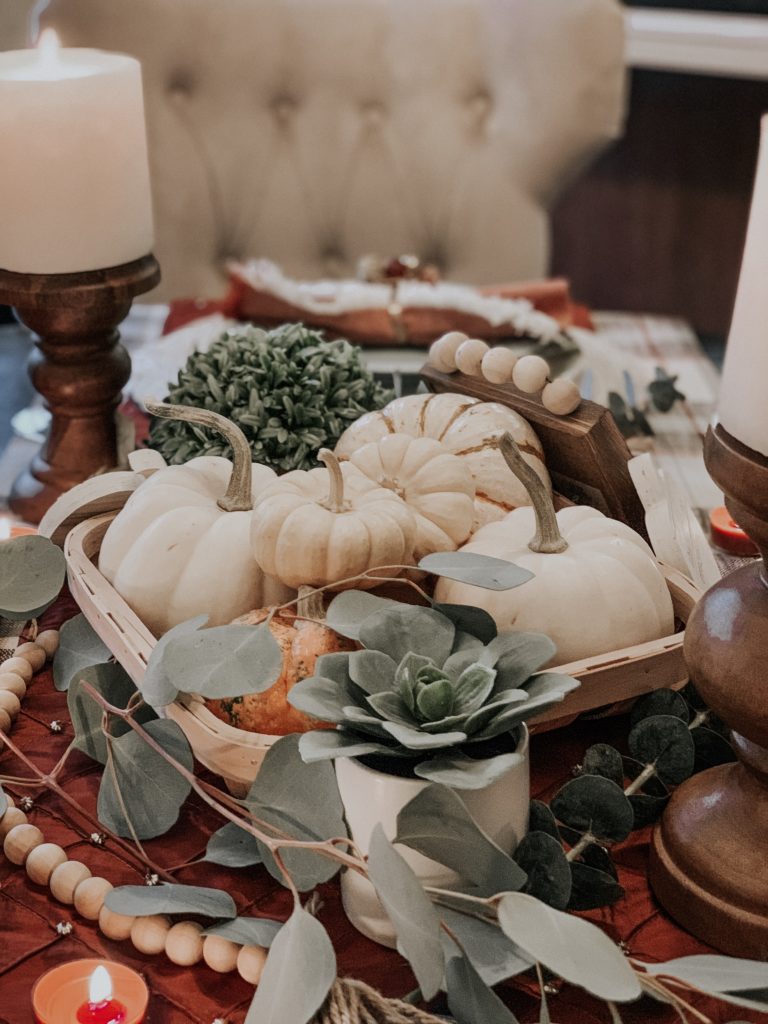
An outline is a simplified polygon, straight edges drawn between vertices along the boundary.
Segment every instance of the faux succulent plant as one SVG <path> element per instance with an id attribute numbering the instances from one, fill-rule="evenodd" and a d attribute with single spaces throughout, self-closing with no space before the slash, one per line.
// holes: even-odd
<path id="1" fill-rule="evenodd" d="M 337 728 L 306 733 L 299 744 L 303 759 L 310 761 L 347 756 L 373 756 L 377 766 L 384 765 L 398 774 L 412 770 L 417 776 L 464 788 L 481 788 L 506 771 L 520 755 L 516 750 L 520 724 L 558 702 L 579 685 L 577 679 L 555 672 L 537 672 L 555 654 L 555 645 L 543 634 L 511 632 L 489 638 L 487 620 L 475 609 L 450 606 L 427 608 L 408 605 L 358 592 L 347 592 L 336 597 L 328 608 L 327 622 L 337 632 L 362 644 L 359 652 L 329 654 L 318 659 L 315 675 L 295 685 L 287 698 L 295 707 Z"/>
<path id="2" fill-rule="evenodd" d="M 204 353 L 193 353 L 169 390 L 167 402 L 209 409 L 232 420 L 245 434 L 251 446 L 254 461 L 267 465 L 279 472 L 316 467 L 315 453 L 322 447 L 332 448 L 347 426 L 364 413 L 384 406 L 392 396 L 363 364 L 361 350 L 343 339 L 325 340 L 323 333 L 298 324 L 290 324 L 268 331 L 249 326 L 228 331 Z M 165 419 L 152 421 L 149 445 L 161 452 L 170 464 L 182 463 L 198 455 L 232 455 L 227 443 L 193 424 Z"/>

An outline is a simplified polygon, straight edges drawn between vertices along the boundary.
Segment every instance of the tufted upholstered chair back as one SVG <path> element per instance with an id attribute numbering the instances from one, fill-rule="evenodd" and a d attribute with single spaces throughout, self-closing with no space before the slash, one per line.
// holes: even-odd
<path id="1" fill-rule="evenodd" d="M 438 265 L 446 277 L 469 281 L 516 280 L 545 273 L 548 259 L 548 210 L 559 190 L 619 131 L 623 110 L 623 28 L 618 0 L 49 0 L 41 24 L 55 26 L 64 43 L 123 51 L 139 57 L 143 64 L 157 231 L 157 252 L 164 270 L 163 296 L 220 294 L 226 261 L 231 257 L 268 256 L 299 276 L 350 274 L 360 254 L 415 252 Z"/>

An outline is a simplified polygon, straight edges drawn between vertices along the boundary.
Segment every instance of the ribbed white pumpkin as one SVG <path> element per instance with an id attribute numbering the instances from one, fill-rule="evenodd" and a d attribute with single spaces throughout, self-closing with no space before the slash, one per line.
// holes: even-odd
<path id="1" fill-rule="evenodd" d="M 235 449 L 234 464 L 221 456 L 205 456 L 155 471 L 130 497 L 106 531 L 99 557 L 99 569 L 156 637 L 184 620 L 206 613 L 210 626 L 224 624 L 255 607 L 281 603 L 293 596 L 292 590 L 263 574 L 252 556 L 250 542 L 251 509 L 255 498 L 278 478 L 270 468 L 252 464 L 248 442 L 236 426 L 214 413 L 169 405 L 147 405 L 152 414 L 193 421 L 224 432 Z"/>
<path id="2" fill-rule="evenodd" d="M 414 438 L 405 434 L 389 434 L 380 441 L 367 443 L 352 454 L 349 461 L 377 486 L 389 489 L 401 497 L 416 517 L 415 561 L 432 552 L 454 550 L 469 537 L 474 518 L 475 485 L 469 467 L 464 460 L 451 453 L 439 442 L 427 437 Z"/>
<path id="3" fill-rule="evenodd" d="M 541 490 L 533 495 L 535 508 L 518 508 L 500 521 L 485 526 L 460 550 L 503 558 L 535 573 L 534 578 L 510 591 L 491 591 L 441 578 L 434 593 L 437 601 L 473 605 L 483 608 L 494 618 L 500 633 L 511 630 L 547 633 L 558 647 L 552 664 L 559 665 L 663 637 L 674 632 L 673 606 L 665 580 L 648 544 L 627 525 L 608 518 L 593 507 L 568 507 L 555 514 L 550 498 Z M 528 484 L 534 492 L 535 474 Z M 543 502 L 549 507 L 542 518 Z"/>
<path id="4" fill-rule="evenodd" d="M 393 400 L 381 410 L 365 414 L 347 428 L 338 441 L 335 451 L 340 458 L 349 458 L 363 445 L 396 433 L 436 439 L 450 452 L 462 458 L 472 474 L 476 490 L 474 529 L 501 518 L 513 509 L 531 503 L 525 488 L 508 469 L 498 449 L 498 438 L 505 433 L 510 433 L 525 457 L 550 492 L 551 484 L 545 465 L 542 447 L 532 427 L 517 413 L 500 403 L 484 402 L 462 395 L 446 393 L 408 396 Z"/>
<path id="5" fill-rule="evenodd" d="M 262 495 L 252 514 L 252 547 L 255 558 L 264 571 L 293 587 L 333 585 L 375 567 L 412 565 L 417 522 L 409 508 L 393 490 L 378 486 L 354 466 L 340 463 L 332 452 L 322 448 L 318 455 L 328 468 L 289 472 L 274 482 Z M 341 584 L 358 588 L 375 587 L 379 581 L 371 579 Z M 384 577 L 397 577 L 402 570 L 396 568 L 379 573 Z"/>

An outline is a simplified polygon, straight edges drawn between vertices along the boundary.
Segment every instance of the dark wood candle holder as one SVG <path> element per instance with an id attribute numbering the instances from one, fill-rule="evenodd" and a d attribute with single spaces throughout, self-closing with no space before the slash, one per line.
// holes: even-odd
<path id="1" fill-rule="evenodd" d="M 0 303 L 14 306 L 19 319 L 37 335 L 37 350 L 30 359 L 30 374 L 36 390 L 43 396 L 52 416 L 48 438 L 28 469 L 16 480 L 10 498 L 10 509 L 27 521 L 35 524 L 60 494 L 96 473 L 117 465 L 117 432 L 115 416 L 123 388 L 130 376 L 130 357 L 120 343 L 117 328 L 129 312 L 134 297 L 151 289 L 160 281 L 160 269 L 154 257 L 150 255 L 121 266 L 85 272 L 59 275 L 14 273 L 0 269 Z"/>
<path id="2" fill-rule="evenodd" d="M 730 726 L 738 762 L 708 769 L 677 788 L 654 833 L 651 851 L 650 882 L 661 903 L 686 929 L 722 951 L 732 955 L 768 960 L 768 571 L 768 459 L 743 445 L 719 426 L 707 433 L 704 458 L 710 475 L 726 495 L 728 511 L 760 548 L 763 559 L 733 572 L 712 587 L 698 603 L 687 623 L 684 650 L 693 682 L 708 706 Z"/>

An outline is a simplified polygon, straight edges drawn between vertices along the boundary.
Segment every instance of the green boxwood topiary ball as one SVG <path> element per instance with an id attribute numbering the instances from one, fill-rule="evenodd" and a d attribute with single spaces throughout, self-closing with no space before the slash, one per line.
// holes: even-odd
<path id="1" fill-rule="evenodd" d="M 268 331 L 247 325 L 224 333 L 205 353 L 192 353 L 165 401 L 208 409 L 226 416 L 240 427 L 250 442 L 254 461 L 272 467 L 278 472 L 314 467 L 319 447 L 333 447 L 346 426 L 366 412 L 380 408 L 392 398 L 392 393 L 379 384 L 363 363 L 360 350 L 344 340 L 326 340 L 322 333 L 298 324 L 290 324 Z M 179 421 L 154 419 L 151 425 L 149 445 L 161 453 L 169 464 L 179 464 L 199 455 L 220 455 L 231 457 L 231 449 L 222 439 L 195 425 Z"/>

